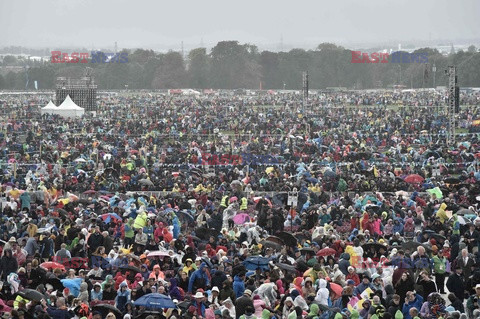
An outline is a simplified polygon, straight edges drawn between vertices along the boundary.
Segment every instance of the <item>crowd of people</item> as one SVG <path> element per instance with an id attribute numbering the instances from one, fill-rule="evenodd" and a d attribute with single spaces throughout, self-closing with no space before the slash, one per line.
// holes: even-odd
<path id="1" fill-rule="evenodd" d="M 175 97 L 148 92 L 100 97 L 97 115 L 68 119 L 39 114 L 38 105 L 47 103 L 50 96 L 1 95 L 3 120 L 0 124 L 1 209 L 0 312 L 4 318 L 236 318 L 304 318 L 421 319 L 480 317 L 480 265 L 479 168 L 480 145 L 476 134 L 460 133 L 453 144 L 446 144 L 447 120 L 442 106 L 446 97 L 435 91 L 409 92 L 370 92 L 324 93 L 314 96 L 306 108 L 295 95 Z M 467 129 L 477 120 L 480 96 L 474 92 L 461 95 L 465 105 L 457 116 L 458 125 Z"/>

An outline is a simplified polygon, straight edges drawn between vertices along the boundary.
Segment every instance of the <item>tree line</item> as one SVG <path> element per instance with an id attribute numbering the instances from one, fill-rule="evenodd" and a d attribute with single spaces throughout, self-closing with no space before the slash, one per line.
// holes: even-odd
<path id="1" fill-rule="evenodd" d="M 138 49 L 121 51 L 128 54 L 128 63 L 81 63 L 71 64 L 19 60 L 13 56 L 6 56 L 3 61 L 3 75 L 0 75 L 0 89 L 34 89 L 34 81 L 38 82 L 38 89 L 53 89 L 57 76 L 74 77 L 84 76 L 86 66 L 91 67 L 99 89 L 159 89 L 185 88 L 206 89 L 293 89 L 298 90 L 302 88 L 302 72 L 307 71 L 309 75 L 309 85 L 311 89 L 324 89 L 330 87 L 343 87 L 351 89 L 387 88 L 397 85 L 403 85 L 408 88 L 434 87 L 434 77 L 436 86 L 446 85 L 447 77 L 443 74 L 448 65 L 456 65 L 460 87 L 480 87 L 480 53 L 473 45 L 466 50 L 444 55 L 435 49 L 425 48 L 413 51 L 418 54 L 427 55 L 428 59 L 427 63 L 392 63 L 390 55 L 388 63 L 352 63 L 352 51 L 330 43 L 322 43 L 315 50 L 293 49 L 288 52 L 259 51 L 256 46 L 235 41 L 221 41 L 208 52 L 206 48 L 193 49 L 185 57 L 179 52 L 158 53 L 151 50 Z M 8 71 L 8 67 L 17 66 L 17 71 Z M 432 70 L 435 63 L 436 69 L 435 76 Z"/>

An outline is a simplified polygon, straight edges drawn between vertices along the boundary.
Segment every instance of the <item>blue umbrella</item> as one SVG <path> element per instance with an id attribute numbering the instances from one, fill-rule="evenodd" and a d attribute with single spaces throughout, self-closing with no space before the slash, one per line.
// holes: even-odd
<path id="1" fill-rule="evenodd" d="M 170 297 L 157 293 L 151 293 L 146 295 L 145 295 L 134 301 L 134 305 L 137 306 L 142 306 L 148 309 L 156 309 L 161 310 L 167 308 L 176 308 L 176 306 Z"/>
<path id="2" fill-rule="evenodd" d="M 263 270 L 268 270 L 269 268 L 268 264 L 269 260 L 268 258 L 260 256 L 251 256 L 246 259 L 243 263 L 247 270 L 257 270 L 255 269 L 260 268 Z"/>

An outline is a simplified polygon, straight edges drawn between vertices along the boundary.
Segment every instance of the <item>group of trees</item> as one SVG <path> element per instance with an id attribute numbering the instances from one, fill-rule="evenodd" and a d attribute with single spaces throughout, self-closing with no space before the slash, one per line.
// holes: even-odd
<path id="1" fill-rule="evenodd" d="M 288 52 L 259 51 L 256 46 L 232 41 L 219 42 L 209 53 L 205 48 L 192 49 L 185 58 L 180 52 L 159 53 L 149 50 L 121 51 L 128 53 L 128 63 L 61 63 L 22 61 L 8 55 L 3 62 L 4 66 L 17 66 L 17 70 L 0 75 L 0 89 L 25 89 L 26 80 L 28 76 L 28 89 L 34 89 L 34 81 L 38 81 L 39 89 L 53 89 L 57 76 L 79 77 L 83 75 L 86 66 L 93 68 L 93 73 L 100 89 L 125 89 L 126 85 L 131 89 L 168 89 L 172 88 L 219 89 L 235 89 L 239 88 L 252 89 L 302 89 L 302 71 L 309 71 L 310 89 L 322 89 L 328 87 L 344 87 L 352 89 L 385 88 L 398 84 L 416 88 L 433 87 L 432 65 L 436 65 L 436 85 L 446 85 L 446 78 L 444 72 L 448 65 L 457 65 L 460 86 L 480 86 L 480 54 L 476 48 L 472 46 L 466 51 L 460 51 L 447 56 L 440 54 L 437 50 L 428 48 L 418 50 L 414 53 L 428 53 L 428 63 L 391 63 L 391 56 L 388 63 L 352 63 L 352 52 L 342 47 L 327 43 L 320 44 L 315 50 L 294 49 Z"/>

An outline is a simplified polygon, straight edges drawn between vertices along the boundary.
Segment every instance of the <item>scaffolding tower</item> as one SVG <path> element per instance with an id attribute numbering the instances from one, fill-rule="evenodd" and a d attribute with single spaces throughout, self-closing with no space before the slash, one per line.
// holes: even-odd
<path id="1" fill-rule="evenodd" d="M 457 84 L 456 67 L 454 66 L 448 66 L 448 69 L 446 70 L 446 74 L 449 78 L 448 79 L 448 96 L 447 111 L 446 113 L 448 117 L 447 144 L 450 146 L 455 144 L 455 123 L 456 103 L 458 91 L 456 88 Z"/>

